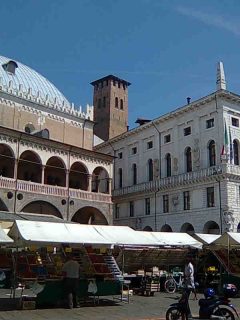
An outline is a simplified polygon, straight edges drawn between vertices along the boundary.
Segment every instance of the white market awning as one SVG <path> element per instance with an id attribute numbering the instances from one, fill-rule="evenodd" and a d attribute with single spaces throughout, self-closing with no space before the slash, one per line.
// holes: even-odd
<path id="1" fill-rule="evenodd" d="M 218 239 L 221 235 L 209 234 L 208 234 L 197 233 L 193 234 L 193 237 L 197 239 L 199 241 L 205 245 L 209 245 L 210 244 L 214 241 Z"/>
<path id="2" fill-rule="evenodd" d="M 111 240 L 113 244 L 121 246 L 155 246 L 157 245 L 154 240 L 147 237 L 143 231 L 136 231 L 131 228 L 127 226 L 112 226 L 94 225 L 95 229 L 103 236 L 106 237 Z"/>
<path id="3" fill-rule="evenodd" d="M 0 245 L 3 244 L 8 244 L 13 243 L 13 240 L 8 236 L 4 230 L 0 227 Z"/>
<path id="4" fill-rule="evenodd" d="M 109 245 L 113 243 L 110 240 L 105 238 L 95 230 L 95 228 L 91 225 L 82 225 L 78 224 L 64 223 L 44 222 L 36 221 L 16 220 L 13 226 L 9 232 L 9 235 L 14 239 L 16 243 L 21 244 L 25 244 L 29 243 L 36 244 L 55 244 L 55 245 L 63 243 L 72 244 L 104 244 Z"/>
<path id="5" fill-rule="evenodd" d="M 202 244 L 187 233 L 166 232 L 156 232 L 140 231 L 136 231 L 147 237 L 153 241 L 155 245 L 168 247 L 166 246 L 175 247 L 188 247 L 201 249 L 202 248 Z"/>

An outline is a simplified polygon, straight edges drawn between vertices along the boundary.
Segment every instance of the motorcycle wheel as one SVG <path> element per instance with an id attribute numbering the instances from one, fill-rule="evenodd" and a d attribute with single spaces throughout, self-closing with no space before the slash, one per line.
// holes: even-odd
<path id="1" fill-rule="evenodd" d="M 165 284 L 165 288 L 166 292 L 171 293 L 175 293 L 176 289 L 176 284 L 174 280 L 172 279 L 170 279 L 166 281 Z"/>
<path id="2" fill-rule="evenodd" d="M 213 314 L 214 315 L 223 317 L 227 320 L 235 320 L 235 317 L 231 310 L 228 309 L 223 307 L 220 307 L 214 311 Z"/>
<path id="3" fill-rule="evenodd" d="M 166 320 L 185 320 L 185 316 L 178 308 L 174 307 L 171 307 L 167 310 L 166 315 Z"/>

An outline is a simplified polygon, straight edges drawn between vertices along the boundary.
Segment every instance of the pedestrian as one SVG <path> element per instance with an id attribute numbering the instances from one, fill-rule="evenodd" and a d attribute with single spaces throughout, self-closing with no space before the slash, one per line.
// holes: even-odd
<path id="1" fill-rule="evenodd" d="M 187 257 L 187 262 L 185 266 L 185 271 L 184 271 L 186 286 L 189 288 L 191 288 L 191 290 L 194 294 L 194 300 L 198 300 L 196 290 L 194 278 L 194 267 L 192 261 L 192 257 Z"/>
<path id="2" fill-rule="evenodd" d="M 67 301 L 67 307 L 71 309 L 74 307 L 75 308 L 79 307 L 78 299 L 77 294 L 78 292 L 80 264 L 76 261 L 72 255 L 67 255 L 67 260 L 64 264 L 62 270 L 64 278 L 63 284 L 64 290 L 64 295 Z"/>

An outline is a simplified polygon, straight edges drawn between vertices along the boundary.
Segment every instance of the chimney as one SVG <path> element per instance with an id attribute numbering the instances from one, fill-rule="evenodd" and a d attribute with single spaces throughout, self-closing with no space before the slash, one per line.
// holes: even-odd
<path id="1" fill-rule="evenodd" d="M 191 101 L 191 97 L 187 97 L 187 104 L 189 105 Z"/>

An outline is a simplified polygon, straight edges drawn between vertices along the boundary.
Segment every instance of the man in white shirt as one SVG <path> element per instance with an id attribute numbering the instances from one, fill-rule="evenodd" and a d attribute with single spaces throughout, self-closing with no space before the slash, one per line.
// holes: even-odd
<path id="1" fill-rule="evenodd" d="M 194 297 L 197 301 L 196 289 L 195 289 L 194 272 L 194 267 L 192 263 L 192 259 L 188 257 L 187 262 L 187 264 L 185 266 L 184 276 L 185 275 L 186 286 L 191 288 L 191 290 L 194 294 Z"/>
<path id="2" fill-rule="evenodd" d="M 78 262 L 74 260 L 74 259 L 71 255 L 67 257 L 67 261 L 64 264 L 62 270 L 64 278 L 64 290 L 67 300 L 67 304 L 68 308 L 79 307 L 77 296 L 78 287 L 79 281 L 79 272 L 80 266 Z"/>

